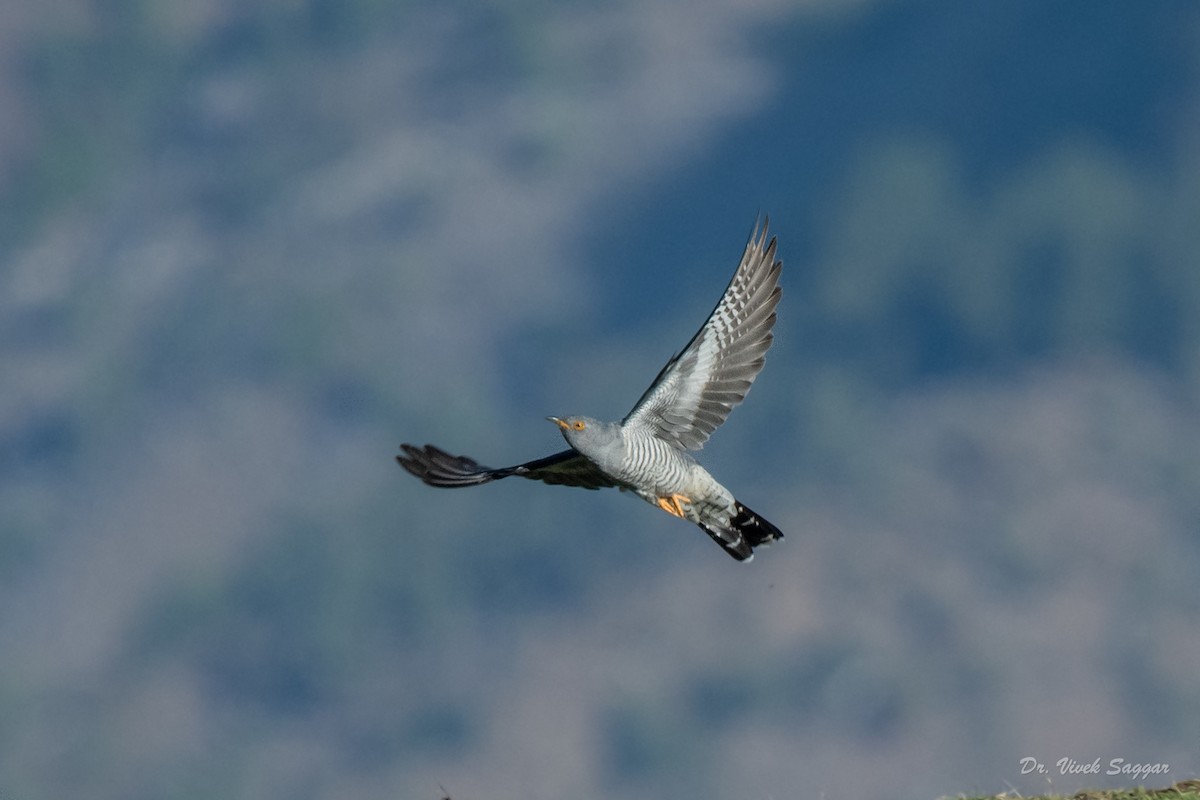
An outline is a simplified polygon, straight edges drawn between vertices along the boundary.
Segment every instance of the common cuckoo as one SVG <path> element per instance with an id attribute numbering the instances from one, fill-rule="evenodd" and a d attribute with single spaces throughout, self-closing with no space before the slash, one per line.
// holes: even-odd
<path id="1" fill-rule="evenodd" d="M 753 557 L 753 548 L 784 538 L 777 528 L 741 503 L 687 452 L 700 449 L 735 406 L 741 403 L 764 363 L 764 356 L 770 345 L 781 291 L 778 282 L 783 262 L 776 260 L 776 238 L 767 239 L 766 221 L 752 233 L 735 274 L 712 313 L 686 346 L 669 360 L 627 416 L 619 422 L 603 422 L 584 416 L 549 417 L 560 429 L 570 448 L 544 458 L 505 468 L 488 468 L 465 456 L 454 456 L 432 445 L 420 447 L 402 443 L 403 454 L 396 457 L 400 465 L 432 487 L 461 487 L 477 485 L 514 475 L 550 484 L 595 489 L 612 486 L 635 494 L 672 515 L 695 523 L 734 558 L 745 562 Z"/>

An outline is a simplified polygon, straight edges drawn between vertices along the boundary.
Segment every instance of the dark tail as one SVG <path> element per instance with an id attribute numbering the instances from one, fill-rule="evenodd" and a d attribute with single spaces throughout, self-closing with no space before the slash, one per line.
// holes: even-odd
<path id="1" fill-rule="evenodd" d="M 719 544 L 736 560 L 747 561 L 753 557 L 753 548 L 784 539 L 783 533 L 773 525 L 739 502 L 735 500 L 736 515 L 730 520 L 729 528 L 717 530 L 701 525 L 705 532 Z"/>
<path id="2" fill-rule="evenodd" d="M 752 548 L 769 544 L 777 540 L 781 540 L 785 537 L 782 532 L 772 524 L 735 499 L 736 516 L 731 520 L 731 527 L 740 533 Z"/>

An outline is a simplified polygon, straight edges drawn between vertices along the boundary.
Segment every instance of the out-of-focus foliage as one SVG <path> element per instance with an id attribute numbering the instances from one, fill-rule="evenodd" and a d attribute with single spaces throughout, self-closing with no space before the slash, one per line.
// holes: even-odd
<path id="1" fill-rule="evenodd" d="M 440 783 L 455 797 L 927 796 L 1019 784 L 1018 759 L 1072 756 L 1171 761 L 1173 781 L 1198 770 L 1197 614 L 1200 340 L 1197 10 L 1190 2 L 820 3 L 567 5 L 355 2 L 196 3 L 64 0 L 37 14 L 3 6 L 0 124 L 0 539 L 0 795 L 31 800 L 66 797 L 434 797 Z M 575 411 L 618 418 L 713 303 L 758 209 L 770 213 L 786 266 L 777 342 L 749 400 L 701 457 L 741 498 L 785 529 L 789 539 L 739 570 L 696 532 L 615 493 L 553 490 L 516 480 L 457 494 L 420 487 L 390 461 L 400 440 L 430 441 L 490 463 L 518 462 L 563 446 L 542 416 Z"/>

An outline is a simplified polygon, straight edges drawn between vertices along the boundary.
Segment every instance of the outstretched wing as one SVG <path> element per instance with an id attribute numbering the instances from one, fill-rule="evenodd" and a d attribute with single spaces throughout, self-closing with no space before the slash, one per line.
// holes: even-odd
<path id="1" fill-rule="evenodd" d="M 765 353 L 770 346 L 781 289 L 778 285 L 782 262 L 775 260 L 776 239 L 767 240 L 768 219 L 752 233 L 733 278 L 711 315 L 687 345 L 664 366 L 655 380 L 623 421 L 623 425 L 647 428 L 655 435 L 684 449 L 699 449 L 725 420 L 733 408 L 741 403 L 764 363 Z"/>
<path id="2" fill-rule="evenodd" d="M 403 454 L 395 458 L 403 468 L 430 486 L 453 488 L 477 485 L 515 475 L 553 485 L 562 485 L 593 489 L 619 486 L 617 482 L 605 475 L 592 462 L 572 449 L 520 465 L 496 469 L 483 466 L 467 456 L 454 456 L 432 445 L 421 447 L 402 443 Z"/>

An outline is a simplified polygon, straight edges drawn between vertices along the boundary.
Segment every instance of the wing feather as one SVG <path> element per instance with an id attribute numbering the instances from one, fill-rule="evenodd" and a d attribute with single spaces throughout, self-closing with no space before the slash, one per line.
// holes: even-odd
<path id="1" fill-rule="evenodd" d="M 783 262 L 776 260 L 776 239 L 767 240 L 768 218 L 751 234 L 738 268 L 713 312 L 687 345 L 667 363 L 622 423 L 627 426 L 640 426 L 683 449 L 698 450 L 744 398 L 756 376 L 761 370 L 770 344 L 781 292 L 778 282 Z"/>
<path id="2" fill-rule="evenodd" d="M 466 456 L 454 456 L 432 445 L 421 447 L 402 443 L 403 454 L 395 458 L 403 468 L 430 486 L 453 488 L 478 485 L 514 475 L 552 485 L 562 485 L 593 489 L 618 486 L 617 482 L 605 475 L 589 460 L 574 450 L 567 450 L 544 458 L 505 468 L 492 468 L 484 466 Z"/>

